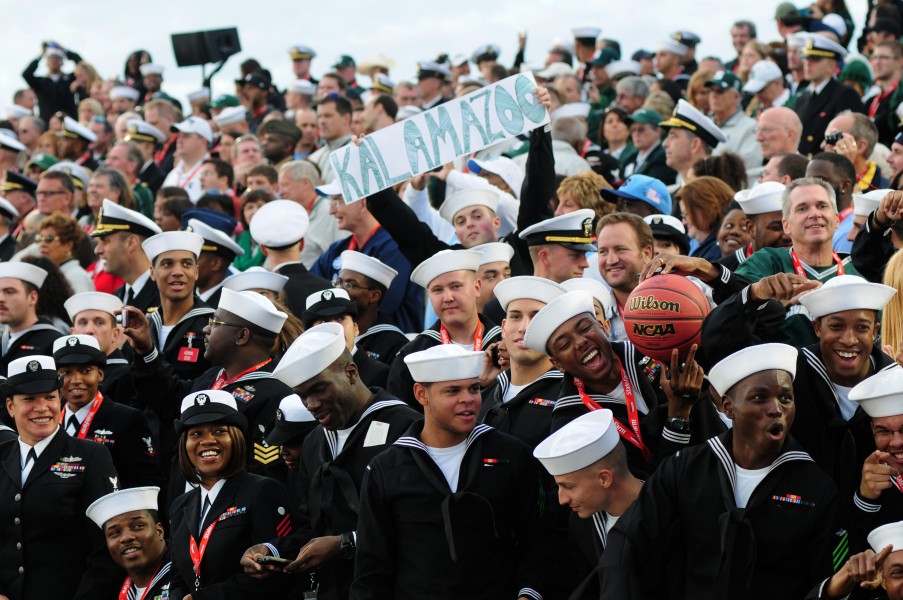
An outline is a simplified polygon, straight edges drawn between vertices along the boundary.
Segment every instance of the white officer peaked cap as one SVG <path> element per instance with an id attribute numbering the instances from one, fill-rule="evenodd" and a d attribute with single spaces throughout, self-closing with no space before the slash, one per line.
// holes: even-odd
<path id="1" fill-rule="evenodd" d="M 584 291 L 571 291 L 553 299 L 533 317 L 525 332 L 524 345 L 529 348 L 548 355 L 547 346 L 550 338 L 560 326 L 573 317 L 586 313 L 595 319 L 595 309 L 591 293 Z"/>
<path id="2" fill-rule="evenodd" d="M 870 417 L 875 418 L 903 415 L 903 368 L 896 366 L 878 372 L 859 383 L 850 391 L 849 399 L 858 402 L 862 408 Z"/>
<path id="3" fill-rule="evenodd" d="M 602 29 L 597 27 L 581 27 L 577 28 L 573 28 L 572 33 L 575 39 L 589 39 L 591 38 L 595 40 L 602 33 Z"/>
<path id="4" fill-rule="evenodd" d="M 134 88 L 126 86 L 115 86 L 109 90 L 109 96 L 110 100 L 114 100 L 122 98 L 128 99 L 136 103 L 140 98 L 140 92 Z"/>
<path id="5" fill-rule="evenodd" d="M 90 142 L 96 142 L 97 140 L 96 134 L 91 130 L 70 117 L 66 116 L 64 118 L 62 131 L 58 132 L 57 136 L 72 138 L 80 138 Z"/>
<path id="6" fill-rule="evenodd" d="M 807 310 L 813 319 L 822 317 L 826 315 L 848 310 L 882 310 L 897 291 L 892 287 L 870 282 L 860 277 L 853 275 L 840 275 L 829 280 L 820 288 L 807 293 L 800 297 L 800 302 Z"/>
<path id="7" fill-rule="evenodd" d="M 584 414 L 570 422 L 541 442 L 535 449 L 533 454 L 553 476 L 576 472 L 593 464 L 608 455 L 619 444 L 619 434 L 613 424 L 613 413 L 607 408 Z"/>
<path id="8" fill-rule="evenodd" d="M 593 209 L 580 209 L 539 222 L 523 230 L 517 235 L 531 246 L 536 245 L 558 244 L 574 250 L 589 251 L 595 251 L 596 249 L 592 242 L 594 213 Z"/>
<path id="9" fill-rule="evenodd" d="M 91 237 L 99 237 L 118 232 L 129 232 L 148 237 L 162 233 L 162 229 L 152 220 L 139 212 L 124 207 L 108 199 L 103 199 L 96 226 Z"/>
<path id="10" fill-rule="evenodd" d="M 86 516 L 102 529 L 105 523 L 115 517 L 128 513 L 142 510 L 157 511 L 160 488 L 155 486 L 145 486 L 114 491 L 95 500 L 86 510 Z"/>
<path id="11" fill-rule="evenodd" d="M 260 266 L 251 267 L 244 271 L 231 276 L 224 280 L 223 288 L 238 292 L 249 290 L 262 289 L 268 290 L 278 294 L 284 287 L 289 278 L 283 275 L 269 271 Z"/>
<path id="12" fill-rule="evenodd" d="M 729 389 L 742 380 L 751 375 L 759 372 L 777 370 L 788 372 L 795 379 L 798 350 L 790 345 L 775 343 L 770 343 L 751 346 L 734 353 L 725 358 L 712 367 L 709 374 L 709 382 L 719 394 L 725 394 Z"/>
<path id="13" fill-rule="evenodd" d="M 803 48 L 802 56 L 805 58 L 811 57 L 822 58 L 827 58 L 835 60 L 839 60 L 845 58 L 849 52 L 843 46 L 822 35 L 812 34 L 806 38 Z"/>
<path id="14" fill-rule="evenodd" d="M 64 303 L 64 307 L 70 319 L 74 322 L 77 315 L 82 312 L 88 310 L 94 310 L 108 313 L 112 315 L 123 308 L 123 302 L 117 297 L 111 294 L 100 292 L 82 292 L 69 297 Z"/>
<path id="15" fill-rule="evenodd" d="M 398 273 L 395 269 L 385 264 L 376 258 L 353 250 L 346 250 L 341 253 L 341 270 L 347 270 L 356 272 L 367 277 L 388 288 Z"/>
<path id="16" fill-rule="evenodd" d="M 685 45 L 671 38 L 666 38 L 659 43 L 658 48 L 660 50 L 674 54 L 682 58 L 689 52 L 689 48 Z"/>
<path id="17" fill-rule="evenodd" d="M 242 106 L 238 106 L 234 107 L 227 107 L 221 110 L 219 114 L 213 116 L 213 120 L 218 126 L 222 127 L 238 123 L 246 120 L 246 109 Z"/>
<path id="18" fill-rule="evenodd" d="M 263 295 L 250 291 L 238 292 L 227 288 L 223 288 L 218 308 L 229 312 L 270 332 L 279 334 L 288 316 L 285 312 L 279 311 L 271 301 Z"/>
<path id="19" fill-rule="evenodd" d="M 289 200 L 274 200 L 265 204 L 255 212 L 250 224 L 250 230 L 253 240 L 262 246 L 273 248 L 280 248 L 290 246 L 299 242 L 304 236 L 310 225 L 310 220 L 307 212 L 299 203 Z"/>
<path id="20" fill-rule="evenodd" d="M 481 253 L 480 266 L 496 262 L 502 262 L 509 263 L 514 254 L 514 249 L 510 244 L 499 242 L 491 242 L 471 247 L 470 250 Z"/>
<path id="21" fill-rule="evenodd" d="M 508 305 L 514 300 L 527 299 L 538 301 L 547 304 L 558 297 L 564 295 L 567 291 L 562 285 L 545 278 L 532 276 L 514 276 L 499 282 L 494 289 L 494 295 L 498 300 L 503 310 L 507 310 Z"/>
<path id="22" fill-rule="evenodd" d="M 442 344 L 423 351 L 412 353 L 404 357 L 404 362 L 408 367 L 414 381 L 418 383 L 429 383 L 479 378 L 483 368 L 484 353 L 480 351 L 468 351 L 455 344 Z"/>
<path id="23" fill-rule="evenodd" d="M 14 278 L 32 284 L 37 288 L 41 288 L 48 274 L 44 269 L 25 262 L 15 261 L 0 263 L 0 278 Z"/>
<path id="24" fill-rule="evenodd" d="M 873 212 L 877 210 L 881 201 L 886 195 L 895 190 L 889 189 L 879 189 L 870 191 L 864 194 L 853 194 L 854 215 L 859 216 L 868 216 Z"/>
<path id="25" fill-rule="evenodd" d="M 244 249 L 240 246 L 229 236 L 217 229 L 198 219 L 189 219 L 187 230 L 199 234 L 203 239 L 204 243 L 202 247 L 203 251 L 215 252 L 218 253 L 225 250 L 236 256 L 240 256 L 244 255 Z"/>
<path id="26" fill-rule="evenodd" d="M 496 213 L 499 197 L 497 191 L 486 189 L 464 189 L 453 194 L 446 199 L 441 206 L 439 211 L 442 218 L 453 224 L 455 215 L 462 210 L 472 206 L 484 206 Z"/>
<path id="27" fill-rule="evenodd" d="M 611 292 L 607 286 L 601 282 L 592 278 L 585 277 L 583 278 L 572 278 L 561 283 L 561 285 L 567 292 L 578 291 L 582 291 L 590 293 L 593 298 L 599 301 L 603 309 L 603 313 L 608 317 L 611 313 L 613 309 Z M 667 216 L 665 215 L 654 215 L 657 216 Z M 676 220 L 674 217 L 669 218 Z"/>
<path id="28" fill-rule="evenodd" d="M 477 271 L 480 265 L 481 253 L 471 250 L 444 250 L 437 253 L 417 266 L 412 273 L 410 278 L 412 282 L 427 289 L 431 281 L 444 274 L 461 270 Z"/>
<path id="29" fill-rule="evenodd" d="M 0 132 L 0 147 L 19 152 L 28 151 L 25 145 L 18 141 L 18 139 L 1 131 Z"/>
<path id="30" fill-rule="evenodd" d="M 155 262 L 156 258 L 165 253 L 173 251 L 187 251 L 193 253 L 196 259 L 200 254 L 204 241 L 203 237 L 197 233 L 185 231 L 168 231 L 151 236 L 142 242 L 142 247 L 147 257 L 151 263 Z"/>
<path id="31" fill-rule="evenodd" d="M 154 126 L 140 119 L 132 119 L 127 122 L 128 132 L 124 139 L 126 141 L 138 141 L 152 143 L 155 141 L 162 144 L 166 142 L 167 137 L 164 133 Z"/>
<path id="32" fill-rule="evenodd" d="M 781 212 L 783 206 L 782 197 L 785 190 L 786 186 L 778 182 L 770 182 L 761 183 L 750 189 L 737 192 L 734 196 L 734 200 L 738 203 L 743 211 L 747 215 L 755 215 L 773 212 Z"/>
<path id="33" fill-rule="evenodd" d="M 867 541 L 875 553 L 880 553 L 883 548 L 889 545 L 892 546 L 892 552 L 903 550 L 903 521 L 883 525 L 871 531 L 867 537 Z"/>
<path id="34" fill-rule="evenodd" d="M 0 197 L 0 212 L 4 213 L 10 218 L 14 219 L 20 216 L 20 214 L 13 204 L 1 196 Z"/>
<path id="35" fill-rule="evenodd" d="M 686 100 L 680 99 L 677 104 L 671 117 L 660 123 L 660 127 L 668 129 L 673 128 L 679 128 L 687 130 L 698 136 L 713 148 L 727 139 L 722 130 L 710 119 Z"/>
<path id="36" fill-rule="evenodd" d="M 321 323 L 308 329 L 292 343 L 273 372 L 273 376 L 288 386 L 294 388 L 317 376 L 342 356 L 346 349 L 346 345 L 343 327 L 336 323 Z"/>

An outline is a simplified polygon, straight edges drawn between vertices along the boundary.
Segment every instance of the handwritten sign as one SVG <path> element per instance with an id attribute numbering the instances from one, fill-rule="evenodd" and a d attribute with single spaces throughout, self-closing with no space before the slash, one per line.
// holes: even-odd
<path id="1" fill-rule="evenodd" d="M 352 143 L 333 152 L 330 159 L 345 202 L 350 203 L 423 173 L 437 168 L 461 156 L 467 155 L 534 129 L 549 122 L 549 114 L 533 93 L 536 85 L 532 73 L 515 75 L 387 127 L 363 138 L 359 147 Z"/>

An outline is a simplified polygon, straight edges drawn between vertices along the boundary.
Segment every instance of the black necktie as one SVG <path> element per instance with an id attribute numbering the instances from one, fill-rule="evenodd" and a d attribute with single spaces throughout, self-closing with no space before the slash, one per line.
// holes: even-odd
<path id="1" fill-rule="evenodd" d="M 211 507 L 210 499 L 208 495 L 205 499 L 202 509 L 199 524 L 199 531 L 198 536 L 202 535 L 204 521 L 207 514 Z"/>
<path id="2" fill-rule="evenodd" d="M 21 484 L 24 485 L 26 478 L 26 470 L 28 466 L 37 460 L 36 450 L 32 447 L 27 454 L 25 462 L 22 471 Z"/>
<path id="3" fill-rule="evenodd" d="M 70 432 L 70 435 L 75 436 L 79 432 L 80 424 L 76 416 L 73 413 L 70 417 L 67 422 L 67 433 L 70 427 L 75 431 Z"/>
<path id="4" fill-rule="evenodd" d="M 132 286 L 128 286 L 124 304 L 129 305 L 133 305 L 135 297 L 134 289 Z"/>

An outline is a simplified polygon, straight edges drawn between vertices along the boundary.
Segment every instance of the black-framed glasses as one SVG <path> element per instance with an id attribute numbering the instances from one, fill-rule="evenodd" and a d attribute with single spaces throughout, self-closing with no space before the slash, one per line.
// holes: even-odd
<path id="1" fill-rule="evenodd" d="M 218 326 L 229 326 L 239 328 L 243 328 L 243 325 L 235 324 L 220 321 L 213 317 L 208 319 L 208 326 L 212 329 Z"/>
<path id="2" fill-rule="evenodd" d="M 364 287 L 350 280 L 343 280 L 337 277 L 332 279 L 332 283 L 333 287 L 348 290 L 360 289 L 369 291 L 373 289 L 373 288 Z"/>

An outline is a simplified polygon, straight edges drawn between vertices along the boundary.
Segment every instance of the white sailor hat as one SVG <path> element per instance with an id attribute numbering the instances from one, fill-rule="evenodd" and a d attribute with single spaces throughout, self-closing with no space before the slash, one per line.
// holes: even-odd
<path id="1" fill-rule="evenodd" d="M 289 278 L 283 275 L 269 271 L 260 266 L 254 266 L 225 279 L 223 283 L 223 288 L 238 292 L 260 289 L 268 290 L 277 294 L 281 292 Z"/>
<path id="2" fill-rule="evenodd" d="M 571 291 L 553 299 L 533 317 L 525 332 L 524 345 L 543 354 L 549 354 L 547 347 L 548 342 L 551 337 L 560 326 L 573 317 L 586 313 L 595 318 L 595 309 L 592 295 L 585 291 Z"/>
<path id="3" fill-rule="evenodd" d="M 266 436 L 267 443 L 273 446 L 280 446 L 290 441 L 297 436 L 310 432 L 317 424 L 316 420 L 310 412 L 304 405 L 302 399 L 296 394 L 291 394 L 282 399 L 277 409 L 274 427 Z"/>
<path id="4" fill-rule="evenodd" d="M 597 27 L 581 27 L 577 28 L 573 28 L 572 33 L 575 39 L 582 40 L 593 40 L 593 44 L 602 32 L 602 29 Z"/>
<path id="5" fill-rule="evenodd" d="M 564 294 L 568 291 L 561 285 L 543 277 L 527 276 L 514 276 L 499 282 L 494 289 L 494 295 L 499 302 L 503 310 L 507 311 L 508 304 L 515 300 L 526 299 L 535 300 L 547 304 L 559 296 Z"/>
<path id="6" fill-rule="evenodd" d="M 524 171 L 512 159 L 505 157 L 495 157 L 483 160 L 473 158 L 468 160 L 467 167 L 473 173 L 478 175 L 484 170 L 499 176 L 510 188 L 515 198 L 519 198 L 524 177 Z"/>
<path id="7" fill-rule="evenodd" d="M 5 216 L 10 219 L 15 219 L 20 216 L 19 212 L 12 203 L 5 199 L 4 197 L 0 196 L 0 212 Z"/>
<path id="8" fill-rule="evenodd" d="M 680 58 L 684 58 L 690 50 L 687 46 L 671 38 L 666 38 L 659 43 L 658 50 L 667 52 L 679 56 Z"/>
<path id="9" fill-rule="evenodd" d="M 89 142 L 96 142 L 97 140 L 96 134 L 89 129 L 70 117 L 65 116 L 63 120 L 63 125 L 61 130 L 56 135 L 60 137 L 66 137 L 72 139 L 82 139 Z"/>
<path id="10" fill-rule="evenodd" d="M 665 129 L 678 128 L 687 130 L 698 136 L 713 148 L 722 142 L 726 142 L 726 137 L 711 119 L 685 100 L 680 99 L 671 117 L 659 124 Z"/>
<path id="11" fill-rule="evenodd" d="M 898 366 L 894 366 L 888 369 L 882 370 L 867 378 L 852 388 L 849 394 L 849 399 L 858 403 L 870 417 L 875 418 L 903 415 L 903 369 Z"/>
<path id="12" fill-rule="evenodd" d="M 209 88 L 205 87 L 190 93 L 186 95 L 190 102 L 201 100 L 209 100 L 211 97 L 211 93 Z"/>
<path id="13" fill-rule="evenodd" d="M 554 122 L 561 118 L 573 118 L 586 119 L 590 112 L 591 107 L 589 103 L 583 102 L 574 102 L 562 105 L 551 114 L 551 120 Z"/>
<path id="14" fill-rule="evenodd" d="M 575 74 L 574 69 L 566 63 L 560 62 L 555 62 L 550 64 L 544 69 L 536 72 L 535 75 L 542 79 L 550 81 L 562 76 Z"/>
<path id="15" fill-rule="evenodd" d="M 418 67 L 418 73 L 417 78 L 422 79 L 431 77 L 435 77 L 447 81 L 451 79 L 451 73 L 449 69 L 446 65 L 438 63 L 434 61 L 420 61 L 417 63 Z"/>
<path id="16" fill-rule="evenodd" d="M 592 251 L 596 249 L 592 242 L 594 211 L 590 209 L 582 209 L 544 220 L 525 229 L 517 235 L 530 246 L 537 245 L 558 244 L 574 250 L 585 251 Z"/>
<path id="17" fill-rule="evenodd" d="M 514 248 L 509 244 L 502 242 L 491 242 L 471 247 L 469 250 L 475 251 L 481 254 L 479 265 L 482 266 L 492 263 L 501 262 L 509 263 L 514 254 Z"/>
<path id="18" fill-rule="evenodd" d="M 879 189 L 870 191 L 864 194 L 853 194 L 854 215 L 859 216 L 867 216 L 878 209 L 881 201 L 886 195 L 895 190 L 889 189 Z"/>
<path id="19" fill-rule="evenodd" d="M 770 83 L 783 77 L 782 71 L 775 62 L 768 60 L 759 60 L 752 66 L 747 83 L 742 88 L 743 92 L 750 93 L 758 93 Z"/>
<path id="20" fill-rule="evenodd" d="M 124 141 L 134 141 L 150 143 L 156 142 L 161 144 L 166 142 L 167 136 L 156 127 L 146 122 L 139 119 L 132 119 L 127 122 L 128 130 L 127 135 L 124 137 Z"/>
<path id="21" fill-rule="evenodd" d="M 150 237 L 142 242 L 142 247 L 149 261 L 153 264 L 157 257 L 165 253 L 173 251 L 187 251 L 192 253 L 196 258 L 199 257 L 204 241 L 203 237 L 195 233 L 186 231 L 167 231 Z"/>
<path id="22" fill-rule="evenodd" d="M 826 58 L 834 60 L 842 60 L 849 52 L 840 44 L 822 35 L 810 35 L 806 39 L 802 54 L 803 58 Z"/>
<path id="23" fill-rule="evenodd" d="M 103 496 L 94 501 L 86 510 L 86 516 L 102 529 L 104 524 L 113 518 L 131 512 L 144 510 L 153 511 L 158 511 L 158 496 L 161 488 L 154 486 L 146 486 L 119 490 Z"/>
<path id="24" fill-rule="evenodd" d="M 759 372 L 777 370 L 786 371 L 795 379 L 798 351 L 795 347 L 778 343 L 770 343 L 746 347 L 721 360 L 710 369 L 709 380 L 712 386 L 719 394 L 724 395 L 736 384 L 747 377 Z"/>
<path id="25" fill-rule="evenodd" d="M 821 20 L 822 24 L 830 28 L 841 38 L 845 36 L 847 32 L 847 27 L 843 17 L 835 13 L 830 13 L 823 16 Z"/>
<path id="26" fill-rule="evenodd" d="M 462 53 L 457 53 L 450 58 L 450 64 L 454 67 L 459 67 L 463 66 L 469 62 L 470 58 L 466 54 Z"/>
<path id="27" fill-rule="evenodd" d="M 134 88 L 126 86 L 115 86 L 109 90 L 109 99 L 114 100 L 124 98 L 136 102 L 140 99 L 140 92 Z"/>
<path id="28" fill-rule="evenodd" d="M 15 152 L 22 152 L 27 151 L 27 148 L 13 136 L 0 132 L 0 149 L 6 149 Z"/>
<path id="29" fill-rule="evenodd" d="M 231 393 L 223 390 L 201 390 L 185 396 L 181 402 L 179 418 L 174 421 L 175 430 L 179 435 L 191 426 L 200 424 L 213 423 L 233 425 L 245 430 L 247 426 L 247 418 L 239 412 L 236 400 Z"/>
<path id="30" fill-rule="evenodd" d="M 342 185 L 338 179 L 333 179 L 333 180 L 315 187 L 315 191 L 319 196 L 326 197 L 342 196 Z"/>
<path id="31" fill-rule="evenodd" d="M 230 236 L 200 220 L 196 219 L 189 219 L 187 230 L 201 235 L 203 239 L 202 251 L 212 252 L 231 262 L 235 257 L 244 255 L 244 251 Z"/>
<path id="32" fill-rule="evenodd" d="M 48 168 L 47 171 L 57 171 L 65 173 L 70 176 L 75 187 L 82 190 L 86 189 L 90 180 L 90 175 L 84 167 L 71 161 L 60 161 Z"/>
<path id="33" fill-rule="evenodd" d="M 250 232 L 253 240 L 262 246 L 273 248 L 282 248 L 294 245 L 303 239 L 310 224 L 308 213 L 299 203 L 289 200 L 274 200 L 265 204 L 256 211 L 250 225 Z"/>
<path id="34" fill-rule="evenodd" d="M 110 293 L 96 292 L 83 292 L 75 294 L 67 299 L 64 303 L 64 307 L 70 319 L 74 322 L 78 314 L 87 310 L 93 310 L 107 313 L 114 315 L 123 308 L 123 301 Z"/>
<path id="35" fill-rule="evenodd" d="M 892 546 L 891 552 L 895 552 L 903 550 L 903 521 L 883 525 L 871 531 L 867 537 L 867 541 L 875 553 L 879 553 L 888 545 Z"/>
<path id="36" fill-rule="evenodd" d="M 287 91 L 297 93 L 306 96 L 312 97 L 316 95 L 316 86 L 308 80 L 302 79 L 297 79 L 287 84 Z"/>
<path id="37" fill-rule="evenodd" d="M 13 261 L 9 262 L 0 262 L 0 278 L 14 278 L 29 283 L 37 288 L 41 288 L 48 274 L 44 269 L 26 262 Z"/>
<path id="38" fill-rule="evenodd" d="M 813 319 L 848 310 L 870 310 L 881 311 L 896 292 L 895 288 L 881 284 L 870 282 L 858 276 L 846 274 L 837 276 L 825 282 L 823 286 L 801 296 L 799 301 L 807 310 Z"/>
<path id="39" fill-rule="evenodd" d="M 341 253 L 341 271 L 347 270 L 355 272 L 365 276 L 385 287 L 389 288 L 392 282 L 398 273 L 395 269 L 385 264 L 376 258 L 353 250 L 346 250 Z"/>
<path id="40" fill-rule="evenodd" d="M 317 53 L 313 49 L 308 46 L 299 44 L 288 49 L 292 60 L 310 60 L 316 57 Z"/>
<path id="41" fill-rule="evenodd" d="M 138 212 L 124 207 L 108 199 L 104 199 L 98 215 L 96 227 L 91 233 L 92 237 L 101 237 L 118 232 L 128 232 L 147 237 L 153 236 L 163 232 L 155 222 Z"/>
<path id="42" fill-rule="evenodd" d="M 6 110 L 6 114 L 8 119 L 16 119 L 34 115 L 33 114 L 33 111 L 24 107 L 17 105 L 13 105 Z"/>
<path id="43" fill-rule="evenodd" d="M 57 367 L 69 365 L 96 365 L 103 368 L 106 364 L 107 354 L 101 351 L 98 340 L 91 335 L 77 334 L 58 337 L 54 342 L 52 348 L 52 354 Z"/>
<path id="44" fill-rule="evenodd" d="M 454 217 L 459 211 L 472 206 L 484 206 L 496 213 L 499 200 L 498 193 L 494 190 L 490 189 L 470 188 L 465 188 L 449 196 L 442 204 L 439 211 L 441 217 L 450 223 L 454 224 Z"/>
<path id="45" fill-rule="evenodd" d="M 423 112 L 419 107 L 412 105 L 400 106 L 396 115 L 396 122 L 402 121 Z"/>
<path id="46" fill-rule="evenodd" d="M 613 424 L 613 413 L 608 409 L 601 409 L 584 414 L 568 423 L 545 439 L 535 449 L 533 454 L 552 476 L 564 475 L 581 470 L 597 462 L 609 454 L 619 444 L 619 434 Z"/>
<path id="47" fill-rule="evenodd" d="M 378 68 L 384 69 L 387 71 L 395 67 L 396 62 L 392 59 L 387 57 L 381 53 L 376 54 L 376 55 L 362 61 L 358 65 L 358 71 L 365 73 L 373 69 Z"/>
<path id="48" fill-rule="evenodd" d="M 16 359 L 10 362 L 7 368 L 7 377 L 0 387 L 3 394 L 9 395 L 15 393 L 38 393 L 53 390 L 59 388 L 59 379 L 55 362 L 51 356 L 43 355 L 32 355 Z"/>
<path id="49" fill-rule="evenodd" d="M 213 135 L 212 130 L 208 122 L 202 118 L 194 116 L 189 116 L 184 121 L 170 126 L 171 132 L 177 132 L 195 134 L 207 140 L 208 144 L 213 142 Z"/>
<path id="50" fill-rule="evenodd" d="M 761 183 L 750 189 L 746 190 L 741 190 L 734 195 L 734 199 L 746 215 L 755 215 L 782 211 L 783 205 L 782 199 L 786 186 L 778 182 L 769 181 Z"/>
<path id="51" fill-rule="evenodd" d="M 480 263 L 481 254 L 472 250 L 444 250 L 435 254 L 418 265 L 411 273 L 410 280 L 414 283 L 426 289 L 434 279 L 444 274 L 461 270 L 477 271 Z"/>
<path id="52" fill-rule="evenodd" d="M 500 46 L 493 44 L 486 44 L 477 48 L 472 55 L 471 60 L 473 63 L 479 65 L 480 62 L 491 60 L 493 61 L 497 59 L 501 52 Z"/>
<path id="53" fill-rule="evenodd" d="M 270 332 L 278 334 L 281 330 L 288 316 L 285 312 L 279 311 L 271 301 L 263 295 L 250 291 L 237 292 L 224 287 L 217 308 L 229 312 Z"/>
<path id="54" fill-rule="evenodd" d="M 273 376 L 289 387 L 294 388 L 299 386 L 317 376 L 342 356 L 347 350 L 343 327 L 337 323 L 327 322 L 309 328 L 292 343 L 273 372 Z"/>
<path id="55" fill-rule="evenodd" d="M 142 76 L 155 75 L 162 75 L 164 70 L 162 66 L 151 63 L 145 63 L 139 66 L 139 70 Z"/>
<path id="56" fill-rule="evenodd" d="M 413 380 L 418 383 L 430 383 L 448 381 L 453 381 L 478 378 L 482 372 L 484 357 L 483 351 L 469 351 L 455 344 L 441 344 L 422 351 L 412 353 L 404 357 L 404 362 L 408 367 Z"/>
<path id="57" fill-rule="evenodd" d="M 235 107 L 227 107 L 221 110 L 219 114 L 212 117 L 214 121 L 220 128 L 247 120 L 246 119 L 247 110 L 242 106 Z"/>
<path id="58" fill-rule="evenodd" d="M 632 60 L 618 60 L 610 63 L 604 67 L 607 74 L 611 79 L 616 79 L 623 75 L 640 75 L 642 67 L 638 61 Z"/>
<path id="59" fill-rule="evenodd" d="M 392 94 L 395 86 L 394 82 L 386 75 L 377 71 L 371 79 L 372 81 L 372 89 L 388 94 Z"/>
<path id="60" fill-rule="evenodd" d="M 565 281 L 560 284 L 562 288 L 568 292 L 577 291 L 582 291 L 590 293 L 594 300 L 598 300 L 602 307 L 603 313 L 606 317 L 610 316 L 613 310 L 612 297 L 610 289 L 603 283 L 596 279 L 587 277 L 581 278 L 573 278 Z M 655 215 L 659 217 L 664 215 Z"/>

